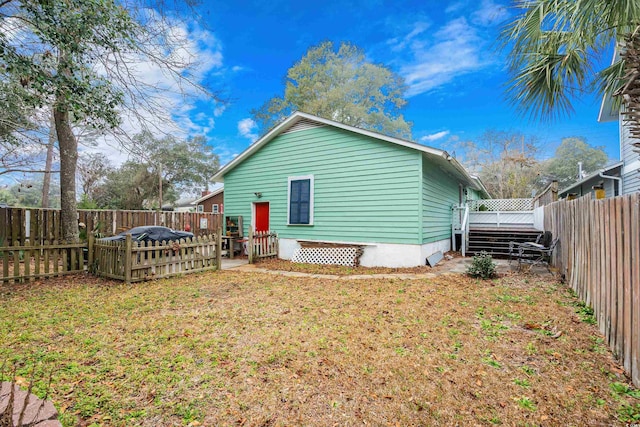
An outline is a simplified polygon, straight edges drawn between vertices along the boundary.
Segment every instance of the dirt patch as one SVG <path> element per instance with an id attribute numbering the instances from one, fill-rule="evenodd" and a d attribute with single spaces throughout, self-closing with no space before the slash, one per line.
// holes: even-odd
<path id="1" fill-rule="evenodd" d="M 369 267 L 352 267 L 336 265 L 324 265 L 316 264 L 296 263 L 286 260 L 272 258 L 262 260 L 256 264 L 257 267 L 272 270 L 298 272 L 312 274 L 319 274 L 343 276 L 356 275 L 397 274 L 420 274 L 438 272 L 446 269 L 447 258 L 434 267 L 426 266 L 420 266 L 409 268 Z M 446 254 L 452 258 L 460 258 L 460 254 L 456 252 L 450 252 Z"/>

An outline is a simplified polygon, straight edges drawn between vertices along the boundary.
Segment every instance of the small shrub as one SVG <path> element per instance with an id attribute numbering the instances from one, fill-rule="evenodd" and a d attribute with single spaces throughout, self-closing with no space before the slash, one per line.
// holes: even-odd
<path id="1" fill-rule="evenodd" d="M 471 266 L 468 267 L 467 272 L 468 275 L 475 278 L 488 279 L 495 277 L 496 273 L 496 265 L 493 261 L 491 255 L 484 251 L 483 251 L 478 254 L 474 255 L 473 260 Z"/>

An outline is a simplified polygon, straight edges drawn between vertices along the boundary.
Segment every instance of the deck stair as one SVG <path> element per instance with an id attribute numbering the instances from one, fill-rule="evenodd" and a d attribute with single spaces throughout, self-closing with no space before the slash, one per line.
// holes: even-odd
<path id="1" fill-rule="evenodd" d="M 497 227 L 493 228 L 487 227 L 470 227 L 469 232 L 469 241 L 467 251 L 468 255 L 473 255 L 485 250 L 494 257 L 501 258 L 507 258 L 509 255 L 509 242 L 534 242 L 542 232 L 533 228 L 511 228 Z"/>

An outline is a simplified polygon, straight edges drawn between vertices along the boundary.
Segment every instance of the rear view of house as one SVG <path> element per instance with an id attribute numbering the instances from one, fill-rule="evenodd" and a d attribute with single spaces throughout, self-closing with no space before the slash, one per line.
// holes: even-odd
<path id="1" fill-rule="evenodd" d="M 437 251 L 448 251 L 451 246 L 453 208 L 467 200 L 489 197 L 480 181 L 469 175 L 457 161 L 443 151 L 298 112 L 290 116 L 217 173 L 212 180 L 224 182 L 224 196 L 225 214 L 244 217 L 244 234 L 250 226 L 255 231 L 273 230 L 279 234 L 280 258 L 289 259 L 303 246 L 356 246 L 363 251 L 360 261 L 361 265 L 403 267 L 424 265 L 426 257 Z"/>

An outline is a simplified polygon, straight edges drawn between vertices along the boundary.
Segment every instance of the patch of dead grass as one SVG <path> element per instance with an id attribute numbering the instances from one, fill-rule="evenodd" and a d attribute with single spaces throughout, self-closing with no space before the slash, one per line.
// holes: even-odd
<path id="1" fill-rule="evenodd" d="M 316 264 L 302 263 L 296 263 L 286 260 L 273 258 L 261 260 L 256 266 L 270 270 L 299 272 L 304 273 L 315 274 L 344 276 L 353 275 L 395 274 L 417 274 L 435 272 L 434 268 L 425 265 L 416 267 L 408 268 L 372 267 L 353 267 L 337 265 Z M 438 264 L 435 268 L 441 267 Z"/>
<path id="2" fill-rule="evenodd" d="M 19 375 L 28 379 L 32 372 L 55 371 L 50 396 L 61 412 L 64 425 L 169 425 L 494 425 L 608 425 L 620 423 L 620 408 L 638 402 L 634 396 L 611 392 L 612 382 L 628 384 L 593 325 L 586 324 L 576 312 L 576 299 L 559 284 L 534 277 L 511 276 L 485 282 L 454 275 L 425 280 L 380 279 L 335 281 L 315 278 L 296 278 L 227 271 L 131 285 L 97 280 L 82 276 L 2 288 L 0 307 L 0 359 L 20 364 Z M 37 383 L 36 391 L 44 392 L 45 384 Z"/>

